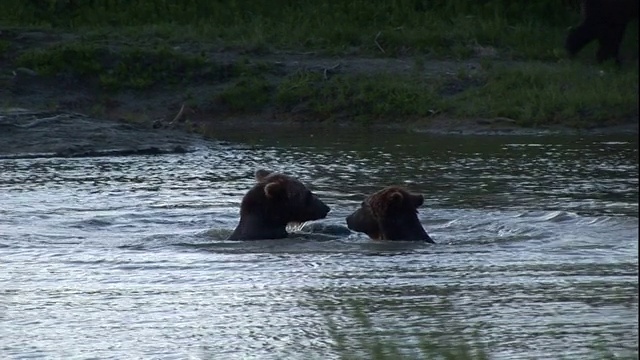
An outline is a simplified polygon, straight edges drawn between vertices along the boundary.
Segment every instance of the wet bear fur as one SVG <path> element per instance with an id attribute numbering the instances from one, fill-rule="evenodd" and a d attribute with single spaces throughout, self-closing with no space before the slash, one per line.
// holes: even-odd
<path id="1" fill-rule="evenodd" d="M 612 59 L 618 64 L 620 64 L 619 50 L 627 24 L 632 20 L 638 18 L 638 0 L 581 0 L 582 18 L 582 22 L 576 27 L 570 30 L 565 42 L 565 48 L 571 57 L 575 56 L 579 51 L 592 41 L 596 39 L 600 43 L 595 57 L 599 63 Z"/>
<path id="2" fill-rule="evenodd" d="M 265 170 L 259 170 L 255 172 L 256 183 L 243 197 L 240 208 L 240 221 L 228 240 L 243 240 L 278 239 L 287 237 L 286 227 L 288 223 L 298 223 L 325 218 L 331 209 L 326 205 L 302 183 L 298 180 L 290 176 Z"/>
<path id="3" fill-rule="evenodd" d="M 398 186 L 389 186 L 367 197 L 361 204 L 360 208 L 346 218 L 348 228 L 354 231 L 367 234 L 371 239 L 378 240 L 413 241 L 425 241 L 431 243 L 435 243 L 424 229 L 417 216 L 417 210 L 424 202 L 423 195 L 413 194 Z"/>

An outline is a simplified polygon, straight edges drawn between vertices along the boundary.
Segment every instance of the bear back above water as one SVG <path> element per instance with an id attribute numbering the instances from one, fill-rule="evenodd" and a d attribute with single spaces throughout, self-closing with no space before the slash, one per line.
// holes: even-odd
<path id="1" fill-rule="evenodd" d="M 417 216 L 417 210 L 424 202 L 423 195 L 413 194 L 398 186 L 389 186 L 370 195 L 362 202 L 361 207 L 347 217 L 346 221 L 349 229 L 367 234 L 371 239 L 380 240 L 412 241 L 421 240 L 431 243 L 435 243 L 424 229 Z"/>
<path id="2" fill-rule="evenodd" d="M 286 227 L 288 223 L 298 223 L 325 218 L 331 209 L 326 205 L 302 183 L 298 180 L 290 176 L 261 169 L 255 172 L 256 183 L 244 196 L 241 203 L 239 224 L 229 238 L 229 240 L 243 240 L 276 239 L 287 237 Z"/>

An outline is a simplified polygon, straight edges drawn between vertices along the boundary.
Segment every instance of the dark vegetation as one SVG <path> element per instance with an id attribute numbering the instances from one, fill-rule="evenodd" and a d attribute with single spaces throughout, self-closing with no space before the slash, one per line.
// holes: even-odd
<path id="1" fill-rule="evenodd" d="M 575 0 L 549 0 L 516 3 L 508 0 L 434 0 L 406 0 L 375 2 L 360 0 L 346 2 L 338 1 L 223 1 L 187 0 L 183 1 L 157 0 L 3 0 L 4 10 L 0 20 L 6 25 L 78 30 L 91 37 L 97 33 L 122 36 L 146 37 L 153 34 L 168 40 L 206 40 L 259 52 L 274 49 L 311 49 L 329 53 L 351 53 L 393 56 L 416 54 L 434 56 L 471 56 L 471 45 L 490 46 L 505 50 L 513 56 L 530 59 L 557 59 L 555 51 L 562 42 L 568 25 L 577 23 L 580 14 Z"/>
<path id="2" fill-rule="evenodd" d="M 570 55 L 574 55 L 590 42 L 597 39 L 598 43 L 598 49 L 596 53 L 596 59 L 601 63 L 608 60 L 613 60 L 620 64 L 619 53 L 619 48 L 626 29 L 627 24 L 633 19 L 638 19 L 638 0 L 583 0 L 581 10 L 583 18 L 581 24 L 570 31 L 565 42 L 565 46 Z"/>
<path id="3" fill-rule="evenodd" d="M 623 66 L 619 70 L 613 63 L 595 66 L 592 46 L 584 50 L 579 58 L 569 62 L 563 48 L 568 27 L 581 21 L 577 1 L 548 0 L 529 2 L 502 0 L 406 0 L 375 2 L 363 1 L 298 1 L 110 0 L 4 0 L 0 20 L 0 85 L 6 88 L 4 107 L 21 103 L 19 94 L 29 94 L 34 83 L 47 80 L 71 92 L 93 95 L 72 110 L 90 110 L 94 115 L 113 116 L 107 110 L 114 103 L 127 103 L 128 118 L 151 118 L 177 111 L 183 103 L 191 110 L 185 117 L 238 117 L 253 113 L 271 119 L 380 123 L 427 122 L 434 118 L 503 119 L 522 125 L 564 124 L 578 127 L 636 121 L 638 112 L 637 22 L 630 26 L 622 48 Z M 134 93 L 153 100 L 136 109 L 124 94 Z M 47 106 L 61 108 L 68 106 L 49 95 L 46 100 Z M 61 89 L 50 88 L 53 95 Z"/>

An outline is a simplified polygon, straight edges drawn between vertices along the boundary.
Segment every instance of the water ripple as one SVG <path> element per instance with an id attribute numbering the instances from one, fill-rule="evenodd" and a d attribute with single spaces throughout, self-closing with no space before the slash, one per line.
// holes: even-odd
<path id="1" fill-rule="evenodd" d="M 225 140 L 190 154 L 141 157 L 62 159 L 0 159 L 0 318 L 3 322 L 0 344 L 1 358 L 182 358 L 271 359 L 339 358 L 345 347 L 361 358 L 367 358 L 366 341 L 375 338 L 399 340 L 399 352 L 414 358 L 420 342 L 472 344 L 478 340 L 496 359 L 589 357 L 600 343 L 615 353 L 637 355 L 638 278 L 638 140 L 630 138 L 478 137 L 431 137 L 423 135 L 366 132 L 359 134 L 243 133 L 224 133 Z M 418 216 L 437 244 L 374 242 L 362 234 L 307 232 L 304 227 L 292 227 L 290 239 L 248 242 L 225 241 L 237 223 L 241 197 L 251 185 L 256 168 L 268 168 L 293 174 L 308 184 L 333 210 L 320 224 L 344 228 L 344 219 L 369 193 L 389 184 L 402 184 L 426 197 Z"/>

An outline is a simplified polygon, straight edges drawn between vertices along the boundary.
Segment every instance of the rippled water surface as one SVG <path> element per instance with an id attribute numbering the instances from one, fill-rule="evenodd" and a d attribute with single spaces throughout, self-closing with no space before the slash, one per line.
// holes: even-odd
<path id="1" fill-rule="evenodd" d="M 0 358 L 203 359 L 334 359 L 347 350 L 365 357 L 366 341 L 376 338 L 394 340 L 407 357 L 417 356 L 416 344 L 425 340 L 438 347 L 447 344 L 480 344 L 495 359 L 598 358 L 598 349 L 637 358 L 638 316 L 638 143 L 634 136 L 596 137 L 460 137 L 378 133 L 354 134 L 313 132 L 264 133 L 227 133 L 191 154 L 108 158 L 0 160 Z M 294 229 L 290 239 L 249 242 L 224 241 L 237 223 L 240 199 L 253 183 L 252 172 L 262 167 L 286 172 L 303 180 L 333 209 L 324 223 L 344 226 L 344 217 L 356 208 L 366 194 L 396 182 L 426 196 L 419 217 L 438 245 L 373 242 L 361 235 L 318 237 Z"/>

